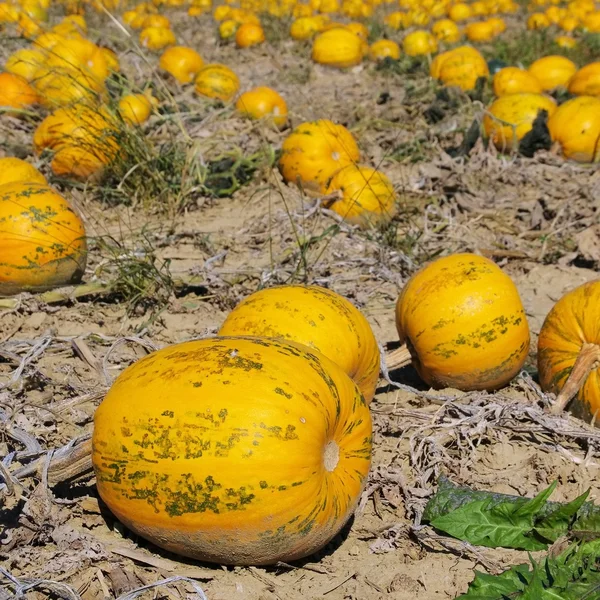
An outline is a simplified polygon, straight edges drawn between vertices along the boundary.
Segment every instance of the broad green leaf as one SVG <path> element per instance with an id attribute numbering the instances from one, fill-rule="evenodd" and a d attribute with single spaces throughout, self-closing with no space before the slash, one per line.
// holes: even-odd
<path id="1" fill-rule="evenodd" d="M 590 491 L 589 488 L 586 492 L 567 504 L 559 505 L 550 513 L 539 520 L 535 525 L 535 532 L 542 538 L 551 542 L 555 542 L 560 537 L 569 531 L 575 519 L 577 514 L 589 496 Z M 600 518 L 598 525 L 600 528 Z"/>
<path id="2" fill-rule="evenodd" d="M 499 575 L 494 576 L 476 571 L 474 579 L 466 593 L 458 597 L 457 600 L 503 600 L 514 597 L 514 593 L 520 593 L 526 586 L 531 576 L 528 565 L 524 564 L 512 567 Z"/>

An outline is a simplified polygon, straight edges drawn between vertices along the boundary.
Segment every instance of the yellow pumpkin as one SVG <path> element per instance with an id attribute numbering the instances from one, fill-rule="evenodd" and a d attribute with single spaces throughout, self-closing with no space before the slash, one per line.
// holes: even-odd
<path id="1" fill-rule="evenodd" d="M 457 2 L 449 7 L 448 12 L 448 16 L 452 21 L 457 22 L 465 21 L 472 17 L 472 10 L 470 5 L 462 2 Z"/>
<path id="2" fill-rule="evenodd" d="M 141 125 L 148 120 L 152 112 L 154 98 L 145 93 L 139 93 L 135 94 L 129 94 L 120 99 L 118 106 L 119 113 L 124 121 L 133 125 Z"/>
<path id="3" fill-rule="evenodd" d="M 336 172 L 331 178 L 325 191 L 327 195 L 324 202 L 326 207 L 336 212 L 347 222 L 365 227 L 372 226 L 387 222 L 395 215 L 396 195 L 392 184 L 384 174 L 373 168 L 366 166 L 351 164 Z"/>
<path id="4" fill-rule="evenodd" d="M 268 87 L 260 86 L 241 94 L 236 103 L 236 109 L 241 113 L 254 119 L 261 119 L 266 118 L 279 128 L 285 127 L 287 120 L 287 115 L 288 111 L 286 102 L 276 91 Z"/>
<path id="5" fill-rule="evenodd" d="M 538 340 L 538 369 L 540 384 L 543 390 L 558 395 L 553 409 L 555 413 L 562 411 L 573 398 L 570 410 L 579 417 L 600 426 L 600 335 L 600 279 L 582 285 L 564 295 L 554 306 L 544 321 Z"/>
<path id="6" fill-rule="evenodd" d="M 299 559 L 318 550 L 337 534 L 354 510 L 365 483 L 370 464 L 371 444 L 371 421 L 368 407 L 354 382 L 338 366 L 319 353 L 302 345 L 265 338 L 223 337 L 176 344 L 153 353 L 127 368 L 117 379 L 95 413 L 92 458 L 100 496 L 115 516 L 135 533 L 172 552 L 205 561 L 238 565 L 260 565 Z"/>
<path id="7" fill-rule="evenodd" d="M 427 31 L 421 30 L 417 30 L 407 35 L 403 41 L 403 51 L 409 56 L 431 55 L 437 52 L 438 48 L 437 40 L 432 34 Z"/>
<path id="8" fill-rule="evenodd" d="M 317 35 L 313 43 L 312 54 L 312 58 L 314 62 L 325 65 L 340 68 L 351 67 L 361 63 L 363 56 L 363 44 L 360 38 L 355 34 L 345 28 L 335 27 Z"/>
<path id="9" fill-rule="evenodd" d="M 436 79 L 440 78 L 441 69 L 445 62 L 460 56 L 460 57 L 467 56 L 472 57 L 475 59 L 480 59 L 484 60 L 482 55 L 474 47 L 465 45 L 453 49 L 439 54 L 432 60 L 430 67 L 430 76 Z"/>
<path id="10" fill-rule="evenodd" d="M 460 28 L 456 24 L 455 22 L 450 19 L 442 19 L 433 24 L 431 30 L 432 34 L 440 41 L 451 43 L 457 42 L 461 39 L 462 35 Z"/>
<path id="11" fill-rule="evenodd" d="M 161 50 L 169 46 L 175 45 L 177 40 L 172 30 L 168 28 L 151 26 L 144 29 L 140 32 L 139 39 L 141 45 L 151 50 Z"/>
<path id="12" fill-rule="evenodd" d="M 47 182 L 43 174 L 31 164 L 21 159 L 14 157 L 5 157 L 0 159 L 0 186 L 10 183 L 17 182 L 26 182 L 42 184 L 46 184 Z"/>
<path id="13" fill-rule="evenodd" d="M 561 35 L 554 38 L 554 42 L 561 48 L 571 49 L 577 47 L 577 40 L 569 36 L 565 35 Z"/>
<path id="14" fill-rule="evenodd" d="M 0 186 L 0 295 L 10 295 L 26 291 L 34 292 L 79 282 L 85 269 L 87 254 L 85 232 L 82 221 L 67 201 L 46 184 L 17 181 Z"/>
<path id="15" fill-rule="evenodd" d="M 600 33 L 600 11 L 596 11 L 589 14 L 585 16 L 582 23 L 583 27 L 587 32 L 592 33 Z"/>
<path id="16" fill-rule="evenodd" d="M 373 399 L 379 378 L 380 356 L 378 345 L 369 323 L 358 309 L 345 298 L 328 289 L 317 286 L 286 285 L 258 291 L 244 299 L 230 313 L 218 332 L 219 336 L 253 336 L 273 338 L 302 344 L 321 353 L 333 361 L 353 379 L 368 403 Z"/>
<path id="17" fill-rule="evenodd" d="M 307 122 L 296 127 L 288 137 L 284 140 L 279 165 L 284 180 L 289 183 L 296 183 L 314 191 L 322 191 L 325 187 L 327 182 L 334 173 L 341 168 L 357 161 L 360 157 L 360 151 L 353 136 L 343 125 L 335 124 L 329 120 L 321 120 L 313 122 Z"/>
<path id="18" fill-rule="evenodd" d="M 239 90 L 240 84 L 238 77 L 232 70 L 224 65 L 215 63 L 206 65 L 199 70 L 195 80 L 195 91 L 200 95 L 211 98 L 219 99 L 225 102 L 232 100 Z"/>
<path id="19" fill-rule="evenodd" d="M 567 15 L 559 21 L 558 25 L 562 30 L 570 33 L 574 31 L 578 27 L 580 23 L 579 19 L 571 15 Z"/>
<path id="20" fill-rule="evenodd" d="M 506 24 L 503 18 L 497 17 L 492 17 L 488 19 L 488 23 L 490 23 L 493 29 L 495 37 L 496 36 L 502 33 L 506 30 Z"/>
<path id="21" fill-rule="evenodd" d="M 514 283 L 495 263 L 481 256 L 465 253 L 441 258 L 424 267 L 412 276 L 403 289 L 396 305 L 396 324 L 400 340 L 405 346 L 388 357 L 388 367 L 393 368 L 412 363 L 422 379 L 429 385 L 438 388 L 451 387 L 463 390 L 493 390 L 504 386 L 519 372 L 528 354 L 530 337 L 525 312 Z"/>
<path id="22" fill-rule="evenodd" d="M 532 129 L 533 123 L 541 110 L 545 110 L 550 118 L 556 109 L 556 102 L 551 98 L 542 94 L 526 93 L 518 93 L 500 97 L 494 101 L 485 114 L 483 120 L 483 127 L 486 135 L 500 152 L 510 152 L 517 149 L 518 143 Z"/>
<path id="23" fill-rule="evenodd" d="M 600 96 L 600 62 L 592 62 L 579 69 L 571 78 L 568 85 L 568 91 L 572 94 L 577 95 Z"/>
<path id="24" fill-rule="evenodd" d="M 539 30 L 548 28 L 551 24 L 550 19 L 543 13 L 533 13 L 528 17 L 526 25 L 528 30 Z"/>
<path id="25" fill-rule="evenodd" d="M 120 64 L 119 59 L 116 53 L 111 49 L 107 47 L 99 47 L 99 50 L 103 56 L 107 68 L 109 72 L 116 73 L 120 72 Z"/>
<path id="26" fill-rule="evenodd" d="M 5 65 L 5 71 L 20 76 L 31 83 L 37 73 L 46 60 L 46 52 L 35 48 L 23 48 L 12 53 L 8 58 Z"/>
<path id="27" fill-rule="evenodd" d="M 530 66 L 528 70 L 541 84 L 544 91 L 548 91 L 558 87 L 566 87 L 570 80 L 577 70 L 575 63 L 566 57 L 555 55 L 549 55 L 541 58 L 533 62 Z"/>
<path id="28" fill-rule="evenodd" d="M 495 30 L 492 23 L 485 21 L 469 23 L 465 29 L 465 33 L 468 39 L 473 42 L 483 42 L 492 40 L 495 36 Z"/>
<path id="29" fill-rule="evenodd" d="M 0 117 L 4 114 L 19 115 L 19 111 L 28 109 L 33 105 L 39 102 L 39 97 L 34 88 L 21 76 L 6 72 L 0 74 Z"/>
<path id="30" fill-rule="evenodd" d="M 66 70 L 58 69 L 45 65 L 36 73 L 33 83 L 43 105 L 50 109 L 79 105 L 95 106 L 107 95 L 107 90 L 103 82 L 94 77 L 84 68 L 77 70 Z"/>
<path id="31" fill-rule="evenodd" d="M 478 80 L 481 77 L 487 78 L 489 74 L 489 69 L 487 63 L 481 54 L 476 50 L 467 46 L 456 49 L 448 52 L 446 57 L 437 64 L 435 69 L 432 62 L 431 70 L 435 72 L 439 67 L 439 73 L 437 78 L 447 86 L 455 86 L 467 91 L 475 88 Z"/>
<path id="32" fill-rule="evenodd" d="M 528 71 L 515 67 L 505 67 L 496 72 L 493 79 L 493 92 L 498 97 L 511 94 L 520 93 L 533 93 L 538 94 L 542 93 L 542 86 L 538 80 Z"/>
<path id="33" fill-rule="evenodd" d="M 600 162 L 600 97 L 580 96 L 567 101 L 560 106 L 549 119 L 548 126 L 553 140 L 559 142 L 565 157 L 582 163 Z"/>
<path id="34" fill-rule="evenodd" d="M 172 75 L 180 83 L 185 84 L 190 83 L 194 80 L 204 63 L 202 58 L 196 51 L 191 48 L 183 46 L 172 46 L 164 51 L 160 58 L 159 63 L 160 68 Z"/>
<path id="35" fill-rule="evenodd" d="M 300 17 L 294 20 L 290 26 L 290 37 L 295 40 L 299 41 L 311 39 L 313 37 L 322 30 L 322 24 L 320 20 L 315 17 L 308 16 L 306 17 Z"/>
<path id="36" fill-rule="evenodd" d="M 142 28 L 146 28 L 153 27 L 171 29 L 171 23 L 168 17 L 158 14 L 152 14 L 146 15 L 142 24 Z"/>
<path id="37" fill-rule="evenodd" d="M 400 58 L 401 54 L 400 48 L 398 44 L 392 40 L 385 39 L 381 39 L 371 44 L 369 51 L 369 55 L 372 60 L 381 61 L 388 57 L 394 60 L 398 60 Z"/>
<path id="38" fill-rule="evenodd" d="M 261 44 L 265 41 L 265 36 L 262 25 L 253 23 L 247 22 L 241 24 L 237 29 L 235 35 L 236 46 L 239 48 L 246 48 Z"/>
<path id="39" fill-rule="evenodd" d="M 221 22 L 218 29 L 219 33 L 220 40 L 228 40 L 234 38 L 237 30 L 240 25 L 236 20 L 228 19 Z"/>

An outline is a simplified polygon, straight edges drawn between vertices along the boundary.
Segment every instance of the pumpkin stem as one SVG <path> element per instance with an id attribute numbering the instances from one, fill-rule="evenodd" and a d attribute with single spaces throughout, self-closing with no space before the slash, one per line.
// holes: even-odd
<path id="1" fill-rule="evenodd" d="M 577 394 L 591 372 L 600 366 L 600 345 L 585 342 L 582 346 L 576 361 L 566 382 L 562 388 L 551 408 L 551 414 L 558 414 L 562 412 L 573 397 Z"/>
<path id="2" fill-rule="evenodd" d="M 337 466 L 339 462 L 340 453 L 338 444 L 332 440 L 325 446 L 323 458 L 325 467 L 328 472 L 334 471 Z"/>
<path id="3" fill-rule="evenodd" d="M 386 362 L 388 371 L 392 371 L 396 369 L 401 368 L 408 365 L 412 363 L 412 357 L 408 348 L 406 344 L 404 344 L 397 349 L 390 352 L 386 355 Z"/>
<path id="4" fill-rule="evenodd" d="M 334 204 L 342 198 L 342 194 L 340 190 L 336 190 L 328 194 L 321 197 L 321 204 L 324 208 L 328 209 Z"/>

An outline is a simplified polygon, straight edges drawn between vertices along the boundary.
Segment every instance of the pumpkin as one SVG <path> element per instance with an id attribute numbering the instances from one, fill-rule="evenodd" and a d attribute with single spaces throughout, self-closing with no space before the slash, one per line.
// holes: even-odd
<path id="1" fill-rule="evenodd" d="M 529 330 L 523 306 L 514 283 L 497 265 L 488 259 L 474 254 L 462 253 L 441 258 L 424 267 L 412 276 L 403 288 L 396 306 L 396 325 L 400 340 L 405 345 L 388 356 L 388 367 L 392 369 L 411 363 L 425 382 L 436 388 L 451 387 L 462 390 L 494 390 L 507 384 L 521 369 L 529 350 Z"/>
<path id="2" fill-rule="evenodd" d="M 381 39 L 370 45 L 369 54 L 370 58 L 375 61 L 381 61 L 388 57 L 394 60 L 398 60 L 401 55 L 400 47 L 397 43 L 391 40 Z"/>
<path id="3" fill-rule="evenodd" d="M 86 76 L 90 76 L 98 80 L 98 83 L 102 83 L 109 75 L 109 71 L 104 54 L 96 44 L 84 38 L 78 37 L 64 38 L 61 43 L 54 45 L 46 61 L 45 66 L 49 71 L 54 72 L 57 70 L 62 71 L 73 72 L 73 76 L 77 77 L 81 71 Z"/>
<path id="4" fill-rule="evenodd" d="M 234 38 L 237 30 L 240 25 L 236 20 L 228 19 L 221 22 L 218 30 L 220 39 L 225 41 Z"/>
<path id="5" fill-rule="evenodd" d="M 600 33 L 600 11 L 596 11 L 588 14 L 584 17 L 582 23 L 584 30 L 590 33 Z"/>
<path id="6" fill-rule="evenodd" d="M 322 24 L 320 20 L 315 17 L 309 16 L 304 17 L 300 17 L 294 20 L 290 26 L 290 37 L 295 40 L 299 41 L 311 39 L 313 37 L 322 30 Z"/>
<path id="7" fill-rule="evenodd" d="M 431 55 L 437 52 L 438 48 L 437 40 L 428 31 L 418 30 L 407 35 L 403 41 L 403 51 L 409 56 Z"/>
<path id="8" fill-rule="evenodd" d="M 5 72 L 0 74 L 0 116 L 3 114 L 9 114 L 18 117 L 19 111 L 26 110 L 39 101 L 37 93 L 25 79 L 12 73 Z"/>
<path id="9" fill-rule="evenodd" d="M 145 93 L 138 93 L 136 94 L 129 94 L 120 99 L 118 106 L 118 110 L 121 117 L 125 122 L 134 125 L 141 125 L 148 120 L 152 112 L 154 98 Z"/>
<path id="10" fill-rule="evenodd" d="M 396 11 L 391 13 L 390 13 L 384 17 L 384 24 L 391 28 L 396 29 L 403 29 L 408 28 L 412 24 L 412 20 L 410 15 L 404 12 L 400 11 Z"/>
<path id="11" fill-rule="evenodd" d="M 577 70 L 577 67 L 574 62 L 565 57 L 556 55 L 549 55 L 541 58 L 533 62 L 530 66 L 528 70 L 541 84 L 544 91 L 548 91 L 558 87 L 566 87 L 570 80 Z"/>
<path id="12" fill-rule="evenodd" d="M 450 19 L 442 19 L 433 24 L 431 30 L 432 34 L 440 41 L 451 43 L 457 42 L 461 39 L 462 35 L 460 28 L 456 24 L 455 22 Z"/>
<path id="13" fill-rule="evenodd" d="M 185 84 L 190 83 L 194 80 L 204 63 L 201 57 L 196 51 L 191 48 L 183 46 L 172 46 L 164 51 L 160 58 L 159 63 L 160 68 L 172 75 L 179 83 Z"/>
<path id="14" fill-rule="evenodd" d="M 171 29 L 171 23 L 168 17 L 158 14 L 150 14 L 145 17 L 142 24 L 142 28 L 146 28 L 153 27 Z"/>
<path id="15" fill-rule="evenodd" d="M 0 295 L 10 295 L 26 291 L 41 291 L 55 287 L 79 282 L 84 271 L 87 255 L 85 233 L 83 223 L 70 204 L 46 184 L 18 181 L 0 186 Z"/>
<path id="16" fill-rule="evenodd" d="M 506 30 L 506 24 L 503 18 L 497 17 L 492 17 L 487 20 L 491 25 L 495 36 L 499 35 Z"/>
<path id="17" fill-rule="evenodd" d="M 338 214 L 347 222 L 365 227 L 372 226 L 387 222 L 392 218 L 395 212 L 396 197 L 393 186 L 387 177 L 376 169 L 366 166 L 351 164 L 336 172 L 331 178 L 325 191 L 327 195 L 323 201 L 324 205 Z"/>
<path id="18" fill-rule="evenodd" d="M 41 66 L 45 63 L 46 55 L 44 51 L 33 48 L 23 48 L 12 53 L 8 58 L 5 65 L 5 71 L 20 76 L 31 83 Z"/>
<path id="19" fill-rule="evenodd" d="M 526 24 L 528 30 L 539 30 L 548 28 L 551 24 L 550 19 L 543 13 L 532 13 L 528 18 Z"/>
<path id="20" fill-rule="evenodd" d="M 462 2 L 457 2 L 449 7 L 448 12 L 448 16 L 452 21 L 457 22 L 465 21 L 472 17 L 472 10 L 470 5 Z"/>
<path id="21" fill-rule="evenodd" d="M 560 143 L 564 156 L 575 161 L 587 163 L 592 162 L 600 162 L 600 98 L 589 96 L 580 96 L 563 103 L 549 119 L 548 124 L 552 139 Z"/>
<path id="22" fill-rule="evenodd" d="M 59 107 L 66 107 L 84 104 L 88 106 L 96 105 L 107 96 L 107 90 L 104 84 L 91 74 L 84 68 L 77 70 L 61 70 L 46 65 L 37 72 L 34 80 L 35 88 L 40 98 L 41 103 L 46 107 L 52 109 Z"/>
<path id="23" fill-rule="evenodd" d="M 538 340 L 538 369 L 540 385 L 544 391 L 554 393 L 557 397 L 552 409 L 554 413 L 561 412 L 572 399 L 570 410 L 579 417 L 600 426 L 598 419 L 600 408 L 600 329 L 598 325 L 600 318 L 600 279 L 582 285 L 564 295 L 553 307 L 543 323 Z"/>
<path id="24" fill-rule="evenodd" d="M 517 67 L 506 67 L 501 69 L 494 75 L 493 82 L 493 92 L 498 97 L 511 94 L 520 93 L 531 93 L 540 94 L 542 91 L 542 85 L 532 74 L 525 70 Z"/>
<path id="25" fill-rule="evenodd" d="M 325 31 L 317 35 L 313 43 L 312 52 L 312 60 L 316 63 L 333 67 L 342 68 L 358 65 L 362 61 L 363 55 L 363 43 L 359 37 L 354 33 L 345 28 L 340 27 L 336 27 Z"/>
<path id="26" fill-rule="evenodd" d="M 235 35 L 236 46 L 239 48 L 246 48 L 261 44 L 265 41 L 265 35 L 261 25 L 247 22 L 241 24 L 237 29 Z"/>
<path id="27" fill-rule="evenodd" d="M 200 95 L 211 98 L 219 99 L 225 102 L 232 100 L 239 90 L 240 84 L 238 77 L 231 69 L 221 64 L 211 64 L 201 67 L 195 80 L 195 91 Z"/>
<path id="28" fill-rule="evenodd" d="M 486 135 L 500 152 L 510 152 L 518 148 L 518 143 L 532 129 L 533 123 L 537 117 L 539 112 L 545 110 L 550 118 L 556 109 L 556 102 L 551 98 L 542 94 L 524 93 L 518 93 L 499 97 L 491 104 L 483 118 L 483 127 Z"/>
<path id="29" fill-rule="evenodd" d="M 600 96 L 600 62 L 594 62 L 586 65 L 576 72 L 569 81 L 568 88 L 569 93 L 576 95 Z"/>
<path id="30" fill-rule="evenodd" d="M 480 76 L 486 78 L 489 74 L 487 63 L 481 54 L 475 49 L 468 47 L 462 47 L 449 52 L 445 58 L 439 63 L 439 73 L 437 78 L 447 86 L 456 86 L 466 91 L 474 89 Z M 431 70 L 435 72 L 435 69 L 432 62 Z"/>
<path id="31" fill-rule="evenodd" d="M 571 15 L 567 15 L 560 20 L 558 24 L 559 28 L 566 32 L 572 32 L 578 27 L 580 23 L 579 19 Z"/>
<path id="32" fill-rule="evenodd" d="M 251 336 L 266 337 L 300 343 L 325 355 L 339 366 L 353 379 L 368 403 L 373 399 L 379 377 L 380 357 L 378 345 L 369 323 L 362 314 L 350 301 L 330 290 L 317 286 L 286 285 L 261 290 L 250 295 L 240 302 L 228 316 L 219 330 L 218 336 Z"/>
<path id="33" fill-rule="evenodd" d="M 496 36 L 493 24 L 488 21 L 481 21 L 468 24 L 465 29 L 466 36 L 470 41 L 477 42 L 483 42 L 492 40 Z"/>
<path id="34" fill-rule="evenodd" d="M 285 100 L 274 90 L 268 87 L 261 86 L 248 91 L 240 95 L 235 105 L 237 110 L 241 113 L 254 119 L 268 118 L 275 126 L 281 129 L 286 126 L 288 109 Z"/>
<path id="35" fill-rule="evenodd" d="M 161 50 L 169 46 L 175 45 L 177 40 L 173 32 L 170 28 L 158 27 L 151 26 L 144 29 L 140 32 L 139 39 L 140 43 L 142 46 L 151 50 Z"/>
<path id="36" fill-rule="evenodd" d="M 335 536 L 353 512 L 366 481 L 370 464 L 371 442 L 371 421 L 368 407 L 354 382 L 335 364 L 317 352 L 299 344 L 257 337 L 223 337 L 183 343 L 158 350 L 129 367 L 119 376 L 95 413 L 92 458 L 100 496 L 118 519 L 137 534 L 170 551 L 199 560 L 236 565 L 262 565 L 301 558 L 318 550 Z"/>
<path id="37" fill-rule="evenodd" d="M 333 174 L 341 168 L 357 161 L 360 157 L 360 151 L 351 133 L 342 125 L 324 119 L 319 121 L 303 123 L 294 129 L 290 135 L 284 140 L 279 165 L 283 177 L 286 182 L 299 184 L 314 191 L 322 191 Z"/>
<path id="38" fill-rule="evenodd" d="M 571 49 L 577 47 L 578 43 L 576 39 L 566 35 L 562 35 L 554 37 L 554 41 L 556 45 L 562 48 Z"/>
<path id="39" fill-rule="evenodd" d="M 99 47 L 99 50 L 102 54 L 104 58 L 105 63 L 109 73 L 120 73 L 120 64 L 119 59 L 116 53 L 111 49 L 107 47 Z"/>
<path id="40" fill-rule="evenodd" d="M 31 164 L 21 159 L 14 157 L 5 157 L 0 159 L 0 186 L 10 183 L 17 182 L 29 182 L 43 184 L 47 183 L 46 178 Z"/>

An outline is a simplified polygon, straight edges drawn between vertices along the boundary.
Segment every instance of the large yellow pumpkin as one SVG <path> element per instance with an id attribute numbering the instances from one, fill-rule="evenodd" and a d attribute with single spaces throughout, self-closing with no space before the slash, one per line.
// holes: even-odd
<path id="1" fill-rule="evenodd" d="M 502 96 L 495 100 L 488 109 L 483 119 L 483 127 L 486 134 L 500 152 L 510 152 L 517 149 L 519 143 L 522 139 L 532 128 L 534 122 L 541 110 L 545 110 L 550 118 L 556 109 L 556 103 L 551 97 L 540 94 L 528 93 L 518 93 Z"/>
<path id="2" fill-rule="evenodd" d="M 199 70 L 195 80 L 195 89 L 196 93 L 209 98 L 213 98 L 221 100 L 225 102 L 231 101 L 239 91 L 240 85 L 239 78 L 229 67 L 216 63 L 205 65 Z"/>
<path id="3" fill-rule="evenodd" d="M 27 291 L 38 291 L 79 282 L 84 271 L 87 254 L 85 232 L 82 221 L 68 202 L 46 184 L 18 181 L 0 186 L 0 295 L 9 295 Z"/>
<path id="4" fill-rule="evenodd" d="M 396 324 L 400 339 L 405 346 L 388 357 L 389 368 L 402 366 L 411 362 L 425 382 L 436 388 L 451 387 L 463 390 L 493 390 L 506 385 L 521 369 L 529 350 L 529 330 L 523 306 L 514 283 L 495 263 L 481 256 L 465 253 L 441 258 L 426 266 L 412 276 L 403 289 L 396 306 Z"/>
<path id="5" fill-rule="evenodd" d="M 600 62 L 594 62 L 586 65 L 576 72 L 569 81 L 568 88 L 569 93 L 577 95 L 600 96 Z"/>
<path id="6" fill-rule="evenodd" d="M 368 403 L 373 399 L 379 376 L 380 358 L 378 344 L 367 320 L 359 310 L 345 298 L 325 288 L 314 286 L 288 285 L 261 290 L 247 297 L 229 314 L 218 333 L 222 336 L 254 336 L 275 338 L 299 343 L 319 351 L 341 367 L 356 383 Z"/>
<path id="7" fill-rule="evenodd" d="M 365 227 L 370 227 L 390 221 L 395 213 L 396 196 L 393 185 L 385 175 L 376 169 L 368 166 L 351 164 L 341 169 L 332 176 L 325 191 L 327 195 L 324 200 L 326 207 L 336 212 L 347 222 Z"/>
<path id="8" fill-rule="evenodd" d="M 284 140 L 279 165 L 284 181 L 292 183 L 299 183 L 306 187 L 315 191 L 323 191 L 330 177 L 339 169 L 360 159 L 360 152 L 354 137 L 343 125 L 335 124 L 329 120 L 324 119 L 313 122 L 307 122 L 300 125 Z"/>
<path id="9" fill-rule="evenodd" d="M 569 292 L 558 301 L 546 318 L 538 339 L 538 368 L 540 384 L 544 391 L 554 393 L 558 395 L 553 412 L 561 412 L 573 397 L 570 408 L 574 414 L 588 421 L 595 419 L 596 426 L 600 426 L 600 339 L 600 279 L 582 285 Z"/>
<path id="10" fill-rule="evenodd" d="M 549 55 L 541 58 L 533 62 L 530 66 L 528 70 L 541 84 L 544 91 L 548 91 L 558 87 L 566 87 L 574 73 L 578 70 L 574 62 L 565 57 L 557 55 Z"/>
<path id="11" fill-rule="evenodd" d="M 42 184 L 46 184 L 47 182 L 43 174 L 31 164 L 21 159 L 14 157 L 5 157 L 0 159 L 0 186 L 10 183 L 17 182 L 30 182 Z"/>
<path id="12" fill-rule="evenodd" d="M 562 104 L 551 117 L 547 123 L 553 140 L 559 142 L 565 157 L 580 162 L 600 162 L 600 98 L 589 96 L 579 96 Z"/>
<path id="13" fill-rule="evenodd" d="M 329 66 L 341 68 L 354 66 L 359 64 L 362 60 L 363 56 L 363 43 L 359 36 L 345 28 L 340 27 L 336 27 L 318 34 L 313 43 L 312 54 L 312 59 L 317 63 Z"/>
<path id="14" fill-rule="evenodd" d="M 236 565 L 267 564 L 298 559 L 317 551 L 336 535 L 354 510 L 369 471 L 371 447 L 371 422 L 368 408 L 358 388 L 342 369 L 319 353 L 304 346 L 265 338 L 223 337 L 183 343 L 157 351 L 126 369 L 117 379 L 94 415 L 93 462 L 100 496 L 117 518 L 133 531 L 165 549 L 200 560 Z"/>

